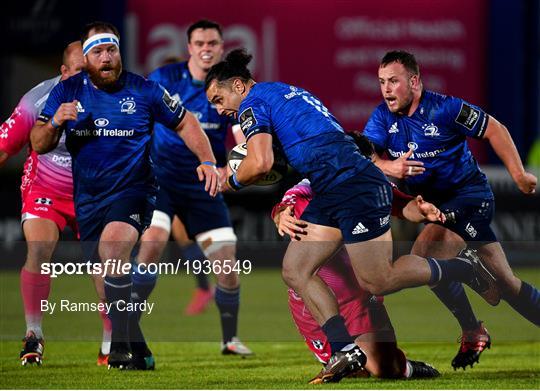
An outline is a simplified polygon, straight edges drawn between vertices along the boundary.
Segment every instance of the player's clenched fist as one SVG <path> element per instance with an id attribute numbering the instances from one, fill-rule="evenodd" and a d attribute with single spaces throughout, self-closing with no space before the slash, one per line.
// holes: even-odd
<path id="1" fill-rule="evenodd" d="M 64 103 L 60 105 L 58 109 L 54 115 L 52 119 L 54 128 L 63 125 L 66 121 L 71 120 L 77 120 L 77 114 L 78 116 L 77 107 L 78 100 L 73 101 L 68 103 Z"/>
<path id="2" fill-rule="evenodd" d="M 537 178 L 533 174 L 526 172 L 516 179 L 516 183 L 518 187 L 523 193 L 528 194 L 534 194 L 536 190 L 537 182 Z"/>

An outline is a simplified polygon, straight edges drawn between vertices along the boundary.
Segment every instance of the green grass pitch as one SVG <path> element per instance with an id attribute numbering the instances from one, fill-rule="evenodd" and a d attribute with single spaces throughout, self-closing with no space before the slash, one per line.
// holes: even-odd
<path id="1" fill-rule="evenodd" d="M 151 300 L 156 303 L 152 314 L 144 318 L 143 327 L 155 356 L 157 368 L 152 372 L 144 372 L 108 370 L 95 364 L 101 333 L 100 319 L 96 313 L 56 313 L 44 317 L 44 330 L 46 338 L 45 362 L 42 367 L 21 367 L 18 358 L 24 327 L 18 272 L 0 272 L 0 350 L 0 388 L 93 389 L 302 389 L 321 387 L 307 385 L 306 381 L 321 369 L 298 335 L 286 308 L 286 290 L 277 270 L 255 269 L 250 275 L 242 277 L 240 336 L 255 352 L 256 356 L 245 359 L 221 355 L 219 351 L 220 330 L 217 312 L 214 305 L 202 316 L 186 317 L 182 313 L 194 285 L 192 276 L 161 276 Z M 480 363 L 473 369 L 454 371 L 449 364 L 458 349 L 457 337 L 460 333 L 457 323 L 427 288 L 415 288 L 388 296 L 385 300 L 401 346 L 410 358 L 430 362 L 441 371 L 442 377 L 434 380 L 414 381 L 394 381 L 375 379 L 344 379 L 340 384 L 323 386 L 334 389 L 540 389 L 540 330 L 523 319 L 504 302 L 494 308 L 487 305 L 472 292 L 468 292 L 478 317 L 485 321 L 493 340 L 493 347 L 482 355 Z M 53 280 L 51 300 L 94 301 L 93 289 L 88 276 L 62 277 Z M 540 272 L 536 269 L 519 269 L 516 275 L 536 285 L 540 285 Z"/>

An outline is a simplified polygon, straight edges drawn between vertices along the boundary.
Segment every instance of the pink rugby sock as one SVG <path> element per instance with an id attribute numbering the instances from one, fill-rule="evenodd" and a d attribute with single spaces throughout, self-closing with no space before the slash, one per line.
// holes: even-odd
<path id="1" fill-rule="evenodd" d="M 34 273 L 22 268 L 20 275 L 20 284 L 24 307 L 27 327 L 27 333 L 32 330 L 36 335 L 36 337 L 41 338 L 43 337 L 41 327 L 42 316 L 41 305 L 41 300 L 47 300 L 49 296 L 51 283 L 51 279 L 49 274 Z"/>

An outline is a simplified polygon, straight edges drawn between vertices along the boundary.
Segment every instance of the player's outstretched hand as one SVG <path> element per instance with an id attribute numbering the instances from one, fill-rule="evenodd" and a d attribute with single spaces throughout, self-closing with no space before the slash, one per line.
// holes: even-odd
<path id="1" fill-rule="evenodd" d="M 205 180 L 205 190 L 211 195 L 209 196 L 215 197 L 220 190 L 220 183 L 219 179 L 220 175 L 215 166 L 205 164 L 201 164 L 197 167 L 197 171 L 199 182 Z"/>
<path id="2" fill-rule="evenodd" d="M 424 217 L 426 221 L 435 222 L 439 222 L 443 223 L 446 221 L 446 217 L 434 204 L 427 202 L 423 200 L 422 196 L 418 195 L 415 199 L 419 211 Z"/>
<path id="3" fill-rule="evenodd" d="M 389 166 L 390 170 L 388 175 L 400 179 L 402 179 L 423 174 L 425 170 L 423 162 L 419 161 L 412 160 L 408 160 L 414 152 L 411 148 L 408 152 L 395 160 Z"/>
<path id="4" fill-rule="evenodd" d="M 276 224 L 280 236 L 284 236 L 286 234 L 290 236 L 292 240 L 301 240 L 299 235 L 304 235 L 307 233 L 304 229 L 307 225 L 307 223 L 294 217 L 293 206 L 289 206 L 279 213 L 279 219 L 277 219 Z"/>
<path id="5" fill-rule="evenodd" d="M 64 125 L 65 121 L 72 120 L 77 120 L 78 113 L 77 110 L 77 106 L 78 100 L 73 100 L 72 102 L 66 103 L 61 104 L 57 110 L 53 117 L 55 124 L 60 125 Z"/>
<path id="6" fill-rule="evenodd" d="M 536 176 L 530 173 L 526 172 L 525 173 L 518 178 L 517 177 L 516 183 L 518 187 L 523 193 L 528 194 L 534 194 L 536 190 L 537 180 Z"/>

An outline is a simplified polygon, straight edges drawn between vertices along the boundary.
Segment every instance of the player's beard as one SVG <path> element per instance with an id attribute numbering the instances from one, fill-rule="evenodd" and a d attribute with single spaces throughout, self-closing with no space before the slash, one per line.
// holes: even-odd
<path id="1" fill-rule="evenodd" d="M 401 101 L 398 101 L 399 105 L 395 108 L 393 112 L 403 114 L 407 114 L 412 104 L 414 99 L 414 95 L 412 90 L 413 89 L 409 88 L 406 95 L 405 96 Z"/>
<path id="2" fill-rule="evenodd" d="M 107 90 L 114 88 L 119 78 L 122 71 L 122 64 L 120 60 L 116 65 L 111 64 L 103 65 L 99 67 L 94 67 L 87 63 L 87 71 L 93 84 L 100 89 Z M 110 71 L 108 75 L 104 76 L 102 71 Z"/>

